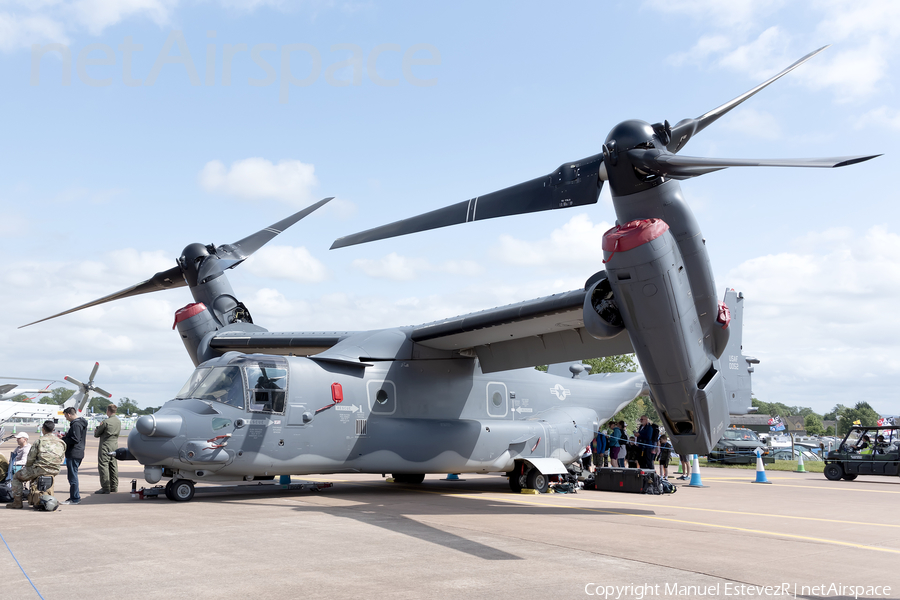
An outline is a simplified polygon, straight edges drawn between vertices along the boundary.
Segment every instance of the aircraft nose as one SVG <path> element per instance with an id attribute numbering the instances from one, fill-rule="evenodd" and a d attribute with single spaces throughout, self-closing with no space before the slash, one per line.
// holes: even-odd
<path id="1" fill-rule="evenodd" d="M 164 414 L 162 415 L 152 414 L 142 416 L 136 421 L 135 426 L 138 431 L 143 435 L 150 437 L 167 437 L 172 438 L 177 436 L 181 428 L 182 422 L 181 416 L 177 414 Z"/>

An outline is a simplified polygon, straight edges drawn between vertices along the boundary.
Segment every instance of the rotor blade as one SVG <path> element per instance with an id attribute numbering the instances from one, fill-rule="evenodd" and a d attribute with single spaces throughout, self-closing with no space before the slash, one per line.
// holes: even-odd
<path id="1" fill-rule="evenodd" d="M 108 302 L 132 296 L 158 291 L 180 287 L 187 285 L 183 277 L 180 265 L 158 273 L 148 280 L 93 301 L 37 321 L 19 327 L 25 327 L 74 312 Z"/>
<path id="2" fill-rule="evenodd" d="M 5 380 L 28 381 L 37 381 L 48 382 L 52 383 L 59 380 L 50 380 L 40 379 L 28 378 L 14 377 L 0 376 L 0 379 Z"/>
<path id="3" fill-rule="evenodd" d="M 204 281 L 209 277 L 230 268 L 234 268 L 280 233 L 289 227 L 331 201 L 334 197 L 328 197 L 280 221 L 232 244 L 224 244 L 216 248 L 215 257 L 207 259 L 201 267 L 198 273 L 198 281 Z"/>
<path id="4" fill-rule="evenodd" d="M 467 222 L 596 203 L 599 197 L 603 182 L 600 173 L 604 155 L 598 154 L 573 163 L 567 163 L 559 167 L 554 173 L 475 198 L 413 217 L 340 238 L 333 243 L 331 249 L 339 248 Z"/>
<path id="5" fill-rule="evenodd" d="M 709 158 L 682 156 L 671 154 L 662 154 L 645 162 L 648 169 L 660 175 L 684 178 L 697 176 L 712 171 L 730 167 L 751 166 L 789 167 L 833 168 L 842 167 L 866 161 L 881 155 L 854 156 L 826 158 L 772 159 L 743 159 Z"/>
<path id="6" fill-rule="evenodd" d="M 92 390 L 94 392 L 109 398 L 113 397 L 111 396 L 113 395 L 99 387 L 93 387 Z"/>
<path id="7" fill-rule="evenodd" d="M 90 375 L 89 380 L 89 384 L 92 383 L 99 368 L 99 362 L 95 362 L 95 364 Z"/>
<path id="8" fill-rule="evenodd" d="M 333 197 L 328 197 L 276 223 L 230 245 L 224 245 L 217 249 L 217 255 L 221 259 L 234 259 L 241 260 L 245 259 L 267 243 L 277 235 L 334 199 Z M 225 268 L 232 268 L 239 263 L 235 263 Z"/>
<path id="9" fill-rule="evenodd" d="M 70 383 L 71 383 L 79 388 L 85 388 L 86 386 L 81 382 L 80 381 L 69 376 L 65 376 L 64 379 Z"/>
<path id="10" fill-rule="evenodd" d="M 779 73 L 745 93 L 695 119 L 684 119 L 671 128 L 671 137 L 666 149 L 674 153 L 682 149 L 692 136 L 701 131 L 731 110 L 772 83 L 798 67 L 830 46 L 826 45 L 806 55 Z"/>

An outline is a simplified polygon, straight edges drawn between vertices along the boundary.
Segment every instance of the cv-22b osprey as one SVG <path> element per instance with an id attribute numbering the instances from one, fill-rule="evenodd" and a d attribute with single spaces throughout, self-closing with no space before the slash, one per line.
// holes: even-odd
<path id="1" fill-rule="evenodd" d="M 196 302 L 176 313 L 176 327 L 197 368 L 181 390 L 155 414 L 141 417 L 129 436 L 128 451 L 145 466 L 145 477 L 151 484 L 170 476 L 165 493 L 174 500 L 190 500 L 195 481 L 343 472 L 392 473 L 399 482 L 421 482 L 426 473 L 508 472 L 511 488 L 547 489 L 547 476 L 564 472 L 566 464 L 579 456 L 601 425 L 647 386 L 679 453 L 705 453 L 716 443 L 731 413 L 747 413 L 752 359 L 742 355 L 740 341 L 741 296 L 729 290 L 719 306 L 702 235 L 675 181 L 735 165 L 840 166 L 869 158 L 756 161 L 689 158 L 675 155 L 692 135 L 771 82 L 810 58 L 814 52 L 758 87 L 706 115 L 670 126 L 628 121 L 613 129 L 600 154 L 562 167 L 549 176 L 418 217 L 338 240 L 336 247 L 478 219 L 596 202 L 604 180 L 610 181 L 619 224 L 604 237 L 604 270 L 588 278 L 583 289 L 417 326 L 358 332 L 270 332 L 254 324 L 248 308 L 237 300 L 224 274 L 289 226 L 326 203 L 329 198 L 231 245 L 187 245 L 175 266 L 139 284 L 61 314 L 129 296 L 188 285 Z M 633 352 L 637 354 L 644 374 L 589 375 L 578 365 L 542 374 L 531 367 Z"/>

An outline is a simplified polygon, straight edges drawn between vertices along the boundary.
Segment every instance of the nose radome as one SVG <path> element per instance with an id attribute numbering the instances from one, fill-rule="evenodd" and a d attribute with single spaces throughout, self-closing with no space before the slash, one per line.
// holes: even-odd
<path id="1" fill-rule="evenodd" d="M 135 424 L 136 429 L 143 435 L 150 437 L 176 437 L 181 429 L 182 419 L 180 415 L 174 414 L 166 414 L 162 415 L 145 415 L 140 417 Z"/>

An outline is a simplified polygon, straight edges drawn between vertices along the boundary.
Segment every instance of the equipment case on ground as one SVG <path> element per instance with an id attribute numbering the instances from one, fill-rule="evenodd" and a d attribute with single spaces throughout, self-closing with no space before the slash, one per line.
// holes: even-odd
<path id="1" fill-rule="evenodd" d="M 658 477 L 654 470 L 637 468 L 609 468 L 599 468 L 594 474 L 595 489 L 599 491 L 608 491 L 638 493 L 644 492 L 648 486 L 658 485 Z"/>

